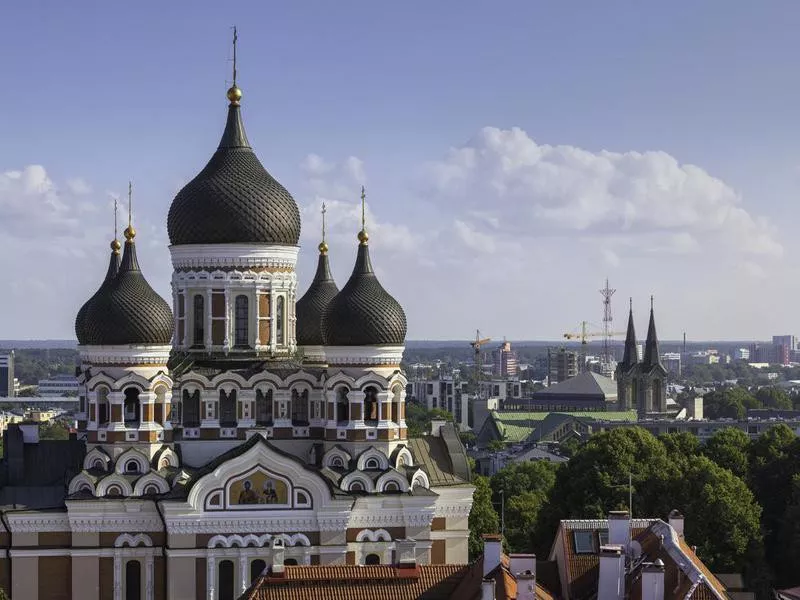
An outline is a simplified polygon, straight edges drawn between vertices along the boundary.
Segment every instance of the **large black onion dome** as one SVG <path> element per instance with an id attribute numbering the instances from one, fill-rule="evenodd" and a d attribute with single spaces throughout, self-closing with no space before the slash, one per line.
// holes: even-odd
<path id="1" fill-rule="evenodd" d="M 350 278 L 341 291 L 330 302 L 323 316 L 322 329 L 324 344 L 332 346 L 393 345 L 403 344 L 407 330 L 406 316 L 401 306 L 381 285 L 373 271 L 365 239 L 358 247 L 357 261 Z"/>
<path id="2" fill-rule="evenodd" d="M 87 325 L 86 321 L 88 312 L 90 307 L 97 297 L 105 293 L 105 289 L 112 284 L 118 272 L 120 263 L 119 246 L 119 242 L 115 239 L 112 243 L 112 252 L 110 257 L 109 264 L 105 278 L 99 289 L 95 293 L 80 309 L 77 314 L 75 322 L 75 330 L 78 341 L 81 345 L 88 343 Z"/>
<path id="3" fill-rule="evenodd" d="M 300 214 L 296 203 L 287 190 L 266 171 L 251 148 L 244 130 L 238 100 L 231 100 L 225 130 L 217 150 L 203 170 L 178 193 L 173 201 L 168 214 L 168 234 L 172 245 L 189 244 L 249 243 L 294 245 L 298 243 L 301 227 Z"/>
<path id="4" fill-rule="evenodd" d="M 128 239 L 125 244 L 124 253 L 117 275 L 111 284 L 103 288 L 89 307 L 85 319 L 85 337 L 81 344 L 90 345 L 165 345 L 171 343 L 174 324 L 173 315 L 167 303 L 152 289 L 143 276 L 137 260 L 135 246 L 132 240 Z"/>
<path id="5" fill-rule="evenodd" d="M 310 286 L 302 298 L 296 302 L 296 339 L 298 345 L 323 345 L 322 321 L 325 310 L 330 302 L 339 292 L 330 270 L 328 257 L 326 253 L 320 252 L 316 274 Z"/>

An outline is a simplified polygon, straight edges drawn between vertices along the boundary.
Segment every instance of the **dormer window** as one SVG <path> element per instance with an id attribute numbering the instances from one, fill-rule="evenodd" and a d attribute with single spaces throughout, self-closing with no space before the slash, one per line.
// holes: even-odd
<path id="1" fill-rule="evenodd" d="M 595 539 L 592 531 L 586 530 L 581 531 L 574 531 L 573 536 L 575 551 L 578 554 L 592 554 L 596 552 L 595 543 Z"/>

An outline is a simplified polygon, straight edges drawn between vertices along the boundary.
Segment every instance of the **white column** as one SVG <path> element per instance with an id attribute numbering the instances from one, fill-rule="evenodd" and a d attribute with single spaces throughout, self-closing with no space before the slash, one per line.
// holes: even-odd
<path id="1" fill-rule="evenodd" d="M 114 600 L 122 600 L 122 559 L 120 550 L 116 548 L 114 555 L 114 577 L 113 592 Z"/>
<path id="2" fill-rule="evenodd" d="M 253 322 L 255 326 L 254 337 L 254 349 L 258 349 L 261 344 L 260 335 L 260 289 L 256 287 L 253 299 L 254 297 L 254 305 L 251 313 L 254 317 Z"/>
<path id="3" fill-rule="evenodd" d="M 216 567 L 216 558 L 213 553 L 209 552 L 207 556 L 207 592 L 208 600 L 214 600 L 216 596 L 215 595 L 216 587 L 215 583 Z"/>
<path id="4" fill-rule="evenodd" d="M 190 309 L 189 302 L 189 297 L 188 292 L 185 288 L 182 290 L 178 290 L 183 292 L 183 313 L 184 333 L 182 343 L 183 347 L 186 348 L 189 346 L 188 339 L 189 341 L 189 327 L 190 319 L 188 318 L 188 314 Z"/>
<path id="5" fill-rule="evenodd" d="M 224 323 L 224 338 L 223 342 L 224 350 L 227 353 L 230 347 L 230 338 L 231 320 L 230 290 L 226 285 L 224 292 L 224 314 L 225 318 Z"/>
<path id="6" fill-rule="evenodd" d="M 276 294 L 274 288 L 271 289 L 269 298 L 271 310 L 270 311 L 270 340 L 269 342 L 271 351 L 274 353 L 276 346 Z"/>
<path id="7" fill-rule="evenodd" d="M 154 600 L 154 558 L 151 549 L 146 556 L 145 579 L 145 596 L 146 600 Z"/>
<path id="8" fill-rule="evenodd" d="M 178 295 L 176 283 L 173 280 L 172 286 L 173 308 L 174 325 L 173 340 L 173 345 L 177 347 L 181 345 L 181 340 L 178 340 L 179 322 L 179 318 Z"/>
<path id="9" fill-rule="evenodd" d="M 212 315 L 212 290 L 209 286 L 205 291 L 206 326 L 205 329 L 205 345 L 207 350 L 210 350 L 212 345 L 212 322 L 213 324 Z"/>
<path id="10" fill-rule="evenodd" d="M 249 571 L 248 567 L 249 563 L 249 557 L 244 551 L 240 551 L 239 559 L 240 571 L 240 583 L 241 581 L 240 589 L 243 594 L 248 586 L 248 577 Z"/>

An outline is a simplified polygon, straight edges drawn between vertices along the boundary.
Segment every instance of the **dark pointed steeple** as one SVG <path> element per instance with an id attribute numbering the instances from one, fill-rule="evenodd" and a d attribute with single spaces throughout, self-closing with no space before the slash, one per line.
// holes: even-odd
<path id="1" fill-rule="evenodd" d="M 314 346 L 323 345 L 322 326 L 322 320 L 325 310 L 332 299 L 338 294 L 339 290 L 331 273 L 328 256 L 328 246 L 325 240 L 325 218 L 326 208 L 323 202 L 322 211 L 322 240 L 318 247 L 319 251 L 318 265 L 313 281 L 304 295 L 296 302 L 296 336 L 297 344 L 303 346 Z"/>
<path id="2" fill-rule="evenodd" d="M 124 232 L 125 241 L 123 256 L 116 275 L 110 283 L 102 287 L 89 307 L 85 318 L 84 345 L 167 345 L 171 341 L 174 324 L 174 320 L 169 306 L 150 286 L 143 276 L 137 259 L 134 239 L 136 232 L 132 225 L 130 204 L 131 200 L 131 187 L 129 183 L 129 223 Z"/>
<path id="3" fill-rule="evenodd" d="M 400 345 L 404 343 L 407 330 L 406 316 L 400 304 L 382 286 L 378 280 L 371 264 L 365 220 L 365 192 L 362 186 L 362 227 L 358 234 L 359 242 L 356 261 L 350 278 L 343 288 L 330 302 L 323 317 L 322 329 L 325 345 L 337 346 Z"/>
<path id="4" fill-rule="evenodd" d="M 629 315 L 626 338 L 625 342 L 623 359 L 620 364 L 626 371 L 639 362 L 636 342 L 636 335 L 634 326 L 634 322 L 632 310 L 632 299 L 630 299 Z"/>
<path id="5" fill-rule="evenodd" d="M 651 295 L 651 306 L 647 337 L 644 351 L 643 366 L 644 370 L 649 370 L 654 367 L 661 366 L 658 342 L 654 317 L 653 302 L 653 298 Z"/>

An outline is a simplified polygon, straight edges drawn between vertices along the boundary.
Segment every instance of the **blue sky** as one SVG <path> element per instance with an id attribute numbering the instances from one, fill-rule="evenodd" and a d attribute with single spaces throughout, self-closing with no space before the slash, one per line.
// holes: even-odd
<path id="1" fill-rule="evenodd" d="M 598 290 L 607 275 L 621 297 L 635 296 L 643 330 L 648 295 L 655 292 L 663 337 L 735 338 L 799 332 L 793 307 L 799 291 L 794 224 L 798 222 L 800 67 L 800 6 L 795 2 L 728 2 L 551 2 L 175 2 L 171 3 L 29 2 L 4 6 L 0 37 L 6 92 L 0 100 L 0 217 L 7 216 L 0 268 L 15 273 L 12 294 L 0 300 L 0 338 L 69 337 L 73 314 L 102 278 L 107 240 L 98 233 L 111 196 L 133 179 L 142 258 L 150 282 L 167 297 L 170 267 L 163 223 L 173 194 L 206 164 L 221 134 L 230 69 L 230 26 L 239 25 L 239 76 L 248 135 L 263 163 L 294 195 L 306 215 L 299 275 L 304 287 L 313 271 L 317 205 L 326 199 L 341 216 L 333 219 L 332 261 L 341 286 L 352 266 L 358 186 L 365 181 L 376 232 L 373 254 L 383 282 L 406 306 L 412 338 L 460 338 L 478 327 L 496 337 L 548 339 L 602 316 Z M 55 233 L 40 218 L 56 202 L 64 205 L 51 216 L 72 216 L 71 225 Z M 37 193 L 20 189 L 18 173 L 39 164 Z M 687 193 L 685 164 L 702 169 Z M 616 316 L 621 322 L 627 301 L 617 303 Z"/>

